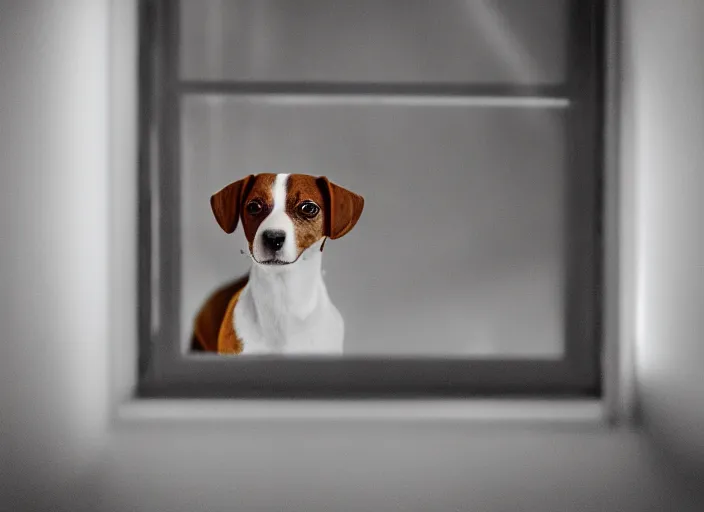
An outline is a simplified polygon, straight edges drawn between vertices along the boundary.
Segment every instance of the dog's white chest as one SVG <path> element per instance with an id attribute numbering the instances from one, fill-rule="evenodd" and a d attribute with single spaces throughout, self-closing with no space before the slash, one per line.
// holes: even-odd
<path id="1" fill-rule="evenodd" d="M 330 301 L 324 289 L 318 297 L 318 301 L 305 315 L 293 310 L 273 297 L 266 301 L 255 301 L 249 290 L 245 289 L 235 308 L 234 315 L 234 326 L 238 337 L 242 340 L 244 347 L 242 354 L 291 354 L 310 354 L 333 355 L 342 353 L 344 338 L 344 322 L 339 312 Z"/>

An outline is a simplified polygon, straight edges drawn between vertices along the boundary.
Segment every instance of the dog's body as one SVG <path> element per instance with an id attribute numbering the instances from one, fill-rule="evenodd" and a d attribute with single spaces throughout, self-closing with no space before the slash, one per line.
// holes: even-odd
<path id="1" fill-rule="evenodd" d="M 303 175 L 263 174 L 246 178 L 230 185 L 213 196 L 211 204 L 215 217 L 224 231 L 232 234 L 241 216 L 253 264 L 249 275 L 214 292 L 206 301 L 195 319 L 192 349 L 228 354 L 340 354 L 343 348 L 344 323 L 341 315 L 330 299 L 322 277 L 322 249 L 326 238 L 339 238 L 351 230 L 359 219 L 364 202 L 361 197 L 331 183 L 326 179 Z"/>

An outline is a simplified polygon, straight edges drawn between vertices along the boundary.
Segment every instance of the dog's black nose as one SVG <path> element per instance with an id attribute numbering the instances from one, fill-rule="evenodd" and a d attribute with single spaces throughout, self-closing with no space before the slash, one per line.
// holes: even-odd
<path id="1" fill-rule="evenodd" d="M 262 234 L 264 246 L 273 251 L 279 251 L 284 244 L 286 236 L 285 232 L 282 230 L 267 230 Z"/>

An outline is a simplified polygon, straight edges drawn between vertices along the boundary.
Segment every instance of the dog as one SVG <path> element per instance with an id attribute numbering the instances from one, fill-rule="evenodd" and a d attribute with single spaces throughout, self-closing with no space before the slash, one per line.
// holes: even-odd
<path id="1" fill-rule="evenodd" d="M 253 264 L 248 274 L 218 289 L 209 296 L 195 317 L 191 342 L 191 350 L 227 354 L 342 354 L 344 338 L 344 320 L 330 299 L 321 273 L 322 253 L 327 238 L 338 239 L 350 232 L 358 222 L 364 207 L 364 198 L 322 177 L 299 174 L 258 174 L 245 177 L 228 185 L 213 195 L 210 200 L 211 209 L 220 228 L 227 234 L 233 233 L 240 221 L 248 244 L 248 254 Z"/>

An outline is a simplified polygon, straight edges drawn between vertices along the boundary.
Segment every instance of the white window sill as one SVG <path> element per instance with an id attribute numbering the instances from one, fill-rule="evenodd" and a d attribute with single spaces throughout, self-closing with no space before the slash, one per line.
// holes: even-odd
<path id="1" fill-rule="evenodd" d="M 576 425 L 601 426 L 606 427 L 610 424 L 604 403 L 600 400 L 486 400 L 479 399 L 461 400 L 326 400 L 200 400 L 163 399 L 137 399 L 126 402 L 117 408 L 117 423 L 170 422 L 231 421 L 289 420 L 298 421 L 410 421 L 414 422 L 445 421 L 477 423 Z"/>

